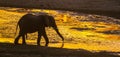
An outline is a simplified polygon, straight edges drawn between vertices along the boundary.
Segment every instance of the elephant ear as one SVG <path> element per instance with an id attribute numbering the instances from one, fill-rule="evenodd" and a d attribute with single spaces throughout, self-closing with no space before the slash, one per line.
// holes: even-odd
<path id="1" fill-rule="evenodd" d="M 45 26 L 47 27 L 51 27 L 51 23 L 49 17 L 50 16 L 45 16 L 44 21 L 45 19 Z"/>

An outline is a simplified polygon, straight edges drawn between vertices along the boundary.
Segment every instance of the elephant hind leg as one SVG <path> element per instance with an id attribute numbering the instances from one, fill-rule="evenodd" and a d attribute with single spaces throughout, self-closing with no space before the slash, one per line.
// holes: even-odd
<path id="1" fill-rule="evenodd" d="M 18 40 L 19 42 L 21 35 L 22 37 L 22 44 L 26 44 L 25 37 L 26 34 L 25 33 L 21 33 L 21 30 L 19 34 L 16 38 L 15 37 L 14 44 L 18 44 Z"/>
<path id="2" fill-rule="evenodd" d="M 38 33 L 37 45 L 40 46 L 40 43 L 42 34 L 39 32 Z"/>
<path id="3" fill-rule="evenodd" d="M 14 43 L 14 44 L 18 44 L 19 38 L 20 40 L 21 35 L 20 34 L 15 38 Z"/>
<path id="4" fill-rule="evenodd" d="M 43 36 L 46 42 L 45 46 L 48 46 L 49 42 L 49 40 L 46 34 L 45 29 L 43 32 Z"/>
<path id="5" fill-rule="evenodd" d="M 26 40 L 25 36 L 27 34 L 22 35 L 22 44 L 25 45 L 26 45 Z"/>
<path id="6" fill-rule="evenodd" d="M 42 35 L 44 36 L 46 42 L 45 46 L 48 46 L 49 42 L 49 40 L 46 34 Z"/>

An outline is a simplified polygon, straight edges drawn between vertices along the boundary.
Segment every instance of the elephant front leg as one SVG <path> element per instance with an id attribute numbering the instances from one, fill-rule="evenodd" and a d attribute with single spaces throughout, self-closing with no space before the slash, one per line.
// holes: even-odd
<path id="1" fill-rule="evenodd" d="M 42 36 L 43 36 L 46 42 L 45 46 L 48 46 L 49 40 L 46 34 L 45 29 L 46 28 L 41 28 L 39 32 L 38 30 L 38 34 L 37 45 L 40 45 L 41 37 Z"/>
<path id="2" fill-rule="evenodd" d="M 45 46 L 48 46 L 49 42 L 49 40 L 47 36 L 45 31 L 44 30 L 43 37 L 44 37 L 46 42 Z"/>
<path id="3" fill-rule="evenodd" d="M 40 46 L 41 36 L 42 36 L 40 32 L 38 32 L 38 34 L 37 45 Z"/>
<path id="4" fill-rule="evenodd" d="M 41 34 L 42 34 L 46 42 L 45 46 L 48 46 L 49 42 L 49 40 L 46 34 L 45 28 L 41 30 Z"/>

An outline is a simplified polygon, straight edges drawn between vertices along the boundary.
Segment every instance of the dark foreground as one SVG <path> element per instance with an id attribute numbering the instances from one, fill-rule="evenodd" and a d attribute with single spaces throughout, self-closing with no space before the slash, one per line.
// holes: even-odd
<path id="1" fill-rule="evenodd" d="M 120 53 L 120 52 L 105 52 L 107 51 L 95 52 L 96 51 L 92 52 L 94 51 L 91 52 L 86 50 L 80 49 L 72 49 L 58 48 L 48 47 L 44 47 L 33 45 L 16 45 L 8 43 L 0 43 L 0 57 L 120 57 L 118 54 Z"/>

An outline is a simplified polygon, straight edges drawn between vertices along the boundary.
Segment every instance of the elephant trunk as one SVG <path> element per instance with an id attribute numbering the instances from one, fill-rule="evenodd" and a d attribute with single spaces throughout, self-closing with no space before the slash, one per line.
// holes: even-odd
<path id="1" fill-rule="evenodd" d="M 61 38 L 64 43 L 64 38 L 60 33 L 57 27 L 53 27 L 54 29 Z"/>

